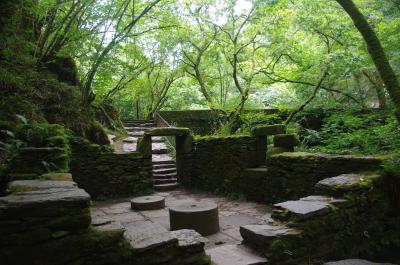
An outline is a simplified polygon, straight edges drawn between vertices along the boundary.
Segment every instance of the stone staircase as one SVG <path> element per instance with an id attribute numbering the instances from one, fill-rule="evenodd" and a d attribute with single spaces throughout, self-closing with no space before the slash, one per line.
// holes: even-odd
<path id="1" fill-rule="evenodd" d="M 328 178 L 318 182 L 315 188 L 317 195 L 309 196 L 294 200 L 287 201 L 275 204 L 271 220 L 266 224 L 241 226 L 240 231 L 244 245 L 264 255 L 268 260 L 268 264 L 322 264 L 326 257 L 341 256 L 336 248 L 353 247 L 349 241 L 355 238 L 353 244 L 358 245 L 356 234 L 360 225 L 357 216 L 354 221 L 350 214 L 357 214 L 361 211 L 369 211 L 362 208 L 354 209 L 359 202 L 352 204 L 359 194 L 361 199 L 371 187 L 371 183 L 380 176 L 374 174 L 343 174 L 336 177 Z M 359 265 L 376 264 L 390 264 L 388 263 L 371 263 L 365 260 L 342 260 L 323 264 Z M 345 235 L 346 239 L 339 238 L 340 233 L 346 233 L 341 228 L 353 230 L 354 235 Z M 361 235 L 364 228 L 360 228 Z M 338 225 L 343 221 L 343 226 Z"/>
<path id="2" fill-rule="evenodd" d="M 176 163 L 174 159 L 168 154 L 168 150 L 164 137 L 154 136 L 152 139 L 152 153 L 153 171 L 154 187 L 156 191 L 168 191 L 176 189 L 179 185 L 177 182 L 177 176 Z M 129 121 L 124 121 L 124 127 L 128 133 L 128 137 L 123 140 L 125 142 L 124 149 L 128 151 L 136 151 L 137 144 L 138 138 L 143 137 L 144 133 L 155 127 L 153 121 L 145 120 L 131 120 Z"/>

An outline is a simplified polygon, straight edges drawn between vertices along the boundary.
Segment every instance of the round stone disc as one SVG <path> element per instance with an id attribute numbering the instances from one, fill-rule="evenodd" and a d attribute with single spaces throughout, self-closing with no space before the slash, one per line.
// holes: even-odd
<path id="1" fill-rule="evenodd" d="M 163 209 L 165 206 L 165 198 L 160 196 L 143 196 L 141 197 L 137 197 L 132 199 L 131 202 L 131 208 L 134 210 L 150 210 Z"/>
<path id="2" fill-rule="evenodd" d="M 184 203 L 174 206 L 169 209 L 171 230 L 188 229 L 192 229 L 204 236 L 210 235 L 219 232 L 219 225 L 218 208 L 215 203 L 207 202 L 194 202 L 192 203 Z"/>

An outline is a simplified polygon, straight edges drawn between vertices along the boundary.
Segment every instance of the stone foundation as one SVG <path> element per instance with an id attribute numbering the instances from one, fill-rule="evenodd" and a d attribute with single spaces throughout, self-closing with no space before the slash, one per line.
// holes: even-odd
<path id="1" fill-rule="evenodd" d="M 73 175 L 74 181 L 78 183 L 79 187 L 83 188 L 94 198 L 123 196 L 130 195 L 141 195 L 151 193 L 153 185 L 151 157 L 144 156 L 138 152 L 134 152 L 119 154 L 113 152 L 95 144 L 91 144 L 83 140 L 77 141 L 76 140 L 71 143 L 73 154 L 70 168 Z"/>
<path id="2" fill-rule="evenodd" d="M 186 143 L 187 148 L 183 148 L 186 152 L 181 152 L 177 147 L 178 177 L 178 181 L 186 186 L 196 188 L 212 191 L 216 191 L 226 193 L 230 193 L 239 192 L 237 182 L 240 178 L 240 172 L 245 168 L 257 166 L 257 143 L 256 138 L 248 136 L 237 136 L 235 137 L 209 137 L 195 138 L 191 144 Z"/>
<path id="3" fill-rule="evenodd" d="M 90 204 L 90 195 L 83 190 L 78 188 L 76 182 L 60 180 L 28 180 L 11 182 L 9 186 L 9 195 L 0 198 L 0 259 L 2 264 L 13 265 L 29 264 L 34 265 L 52 265 L 56 264 L 73 265 L 210 265 L 210 261 L 204 251 L 204 238 L 193 230 L 180 230 L 171 232 L 160 226 L 149 221 L 144 222 L 140 225 L 126 229 L 117 223 L 106 220 L 91 223 Z"/>

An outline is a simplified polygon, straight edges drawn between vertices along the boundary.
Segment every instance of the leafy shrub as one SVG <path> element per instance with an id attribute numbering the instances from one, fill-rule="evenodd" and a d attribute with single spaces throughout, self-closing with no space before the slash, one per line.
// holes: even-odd
<path id="1" fill-rule="evenodd" d="M 336 113 L 325 118 L 321 131 L 305 130 L 302 134 L 303 142 L 309 147 L 309 151 L 345 154 L 363 154 L 370 155 L 396 153 L 400 151 L 400 129 L 394 117 L 382 117 L 381 113 L 356 114 L 347 112 L 348 113 Z M 310 148 L 315 144 L 318 145 Z"/>
<path id="2" fill-rule="evenodd" d="M 243 132 L 249 133 L 252 127 L 254 127 L 257 125 L 261 125 L 276 124 L 281 123 L 283 122 L 282 113 L 267 114 L 260 112 L 246 112 L 248 113 L 244 113 L 240 116 L 242 121 L 242 125 L 240 131 Z"/>

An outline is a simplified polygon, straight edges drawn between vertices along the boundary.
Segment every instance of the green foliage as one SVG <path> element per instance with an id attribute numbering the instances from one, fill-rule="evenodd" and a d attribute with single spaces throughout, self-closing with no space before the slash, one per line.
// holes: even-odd
<path id="1" fill-rule="evenodd" d="M 258 125 L 267 125 L 280 124 L 284 121 L 282 117 L 284 112 L 278 112 L 271 114 L 266 114 L 262 112 L 250 111 L 247 112 L 243 113 L 241 116 L 242 124 L 241 131 L 243 132 L 250 133 L 251 128 L 252 128 Z"/>
<path id="2" fill-rule="evenodd" d="M 353 112 L 335 112 L 323 120 L 323 125 L 320 131 L 306 129 L 302 134 L 303 142 L 307 145 L 314 145 L 309 150 L 316 152 L 322 152 L 346 154 L 361 154 L 374 155 L 400 152 L 400 129 L 394 118 L 378 112 L 365 114 L 356 114 Z"/>

